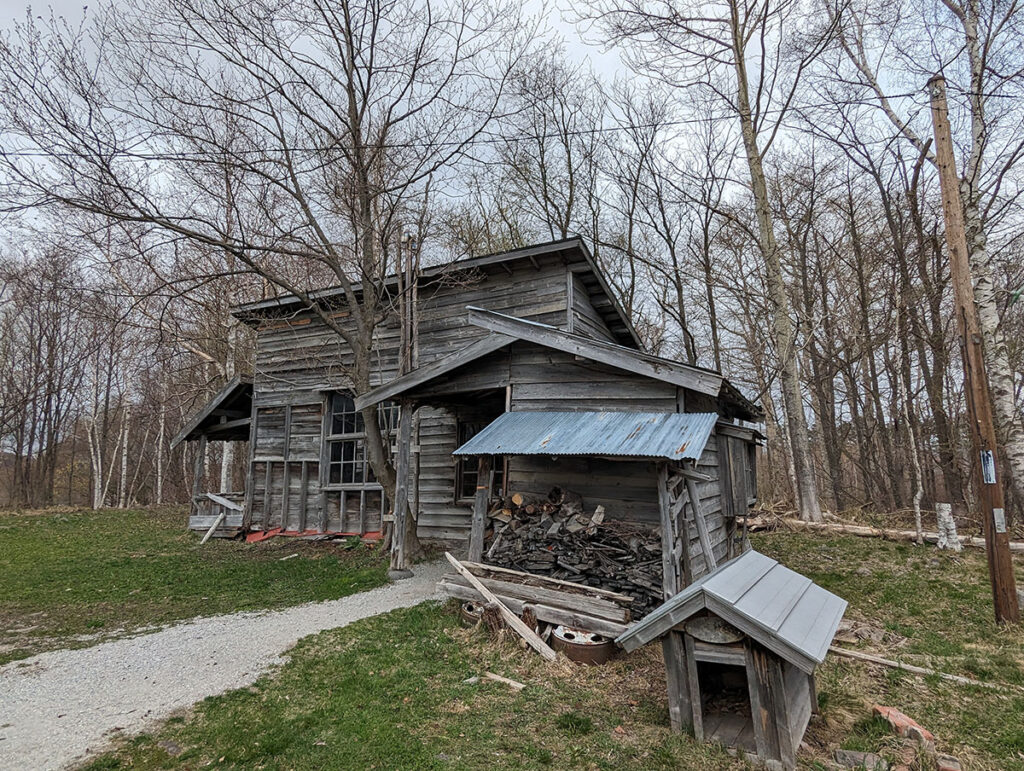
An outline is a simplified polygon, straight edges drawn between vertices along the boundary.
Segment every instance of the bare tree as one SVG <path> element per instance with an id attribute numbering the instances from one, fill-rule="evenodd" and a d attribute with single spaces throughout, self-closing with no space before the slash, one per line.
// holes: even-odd
<path id="1" fill-rule="evenodd" d="M 442 183 L 500 110 L 508 82 L 533 34 L 510 3 L 469 0 L 324 3 L 320 0 L 285 0 L 262 4 L 200 0 L 129 1 L 105 8 L 91 26 L 75 29 L 56 19 L 41 29 L 29 20 L 0 44 L 0 123 L 11 147 L 0 158 L 22 204 L 71 208 L 146 227 L 152 240 L 181 240 L 230 256 L 239 271 L 258 275 L 276 292 L 289 292 L 348 344 L 354 355 L 344 374 L 357 395 L 373 385 L 375 332 L 389 309 L 388 274 L 400 221 L 416 220 L 431 182 Z M 396 476 L 373 407 L 364 413 L 369 461 L 386 491 L 393 493 Z M 309 288 L 326 283 L 340 285 L 348 315 L 342 319 L 310 296 Z"/>
<path id="2" fill-rule="evenodd" d="M 821 519 L 801 387 L 795 330 L 775 231 L 765 171 L 765 158 L 777 138 L 806 68 L 820 53 L 828 30 L 816 33 L 810 43 L 798 48 L 786 49 L 792 30 L 801 20 L 802 5 L 796 1 L 733 0 L 711 3 L 649 3 L 638 0 L 616 2 L 593 0 L 589 4 L 591 18 L 597 22 L 609 41 L 627 44 L 634 66 L 674 85 L 700 89 L 715 96 L 715 104 L 739 124 L 756 224 L 752 232 L 764 261 L 768 290 L 774 306 L 773 330 L 779 355 L 781 382 L 798 485 L 798 506 L 802 519 Z"/>

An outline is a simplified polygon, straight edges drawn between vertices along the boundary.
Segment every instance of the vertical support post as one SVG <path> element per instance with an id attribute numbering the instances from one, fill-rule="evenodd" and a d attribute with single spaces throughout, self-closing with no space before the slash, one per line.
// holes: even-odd
<path id="1" fill-rule="evenodd" d="M 251 411 L 247 468 L 244 491 L 245 491 L 242 526 L 243 532 L 247 532 L 252 522 L 254 491 L 254 462 L 257 434 L 258 410 L 254 404 Z"/>
<path id="2" fill-rule="evenodd" d="M 396 465 L 396 479 L 392 534 L 391 569 L 395 571 L 407 571 L 405 548 L 405 538 L 407 530 L 409 469 L 411 434 L 413 411 L 411 403 L 403 400 L 399 409 L 399 429 Z"/>
<path id="3" fill-rule="evenodd" d="M 203 434 L 199 437 L 194 464 L 192 495 L 192 499 L 190 503 L 190 511 L 197 511 L 197 502 L 201 494 L 201 490 L 204 479 L 204 462 L 207 445 L 207 436 Z"/>
<path id="4" fill-rule="evenodd" d="M 319 462 L 317 471 L 319 492 L 318 499 L 319 512 L 318 519 L 318 532 L 327 532 L 329 523 L 328 498 L 326 487 L 329 481 L 329 457 L 330 448 L 327 437 L 331 432 L 331 395 L 326 393 L 322 397 L 321 407 L 322 413 Z"/>
<path id="5" fill-rule="evenodd" d="M 668 464 L 661 461 L 658 465 L 657 481 L 662 543 L 663 592 L 665 599 L 669 599 L 680 590 L 677 564 L 673 554 L 676 536 L 671 509 L 671 502 L 668 487 Z M 684 542 L 683 549 L 687 548 Z"/>
<path id="6" fill-rule="evenodd" d="M 306 531 L 307 507 L 308 479 L 308 461 L 301 461 L 301 477 L 300 486 L 301 484 L 299 503 L 299 522 L 298 529 L 300 533 Z"/>
<path id="7" fill-rule="evenodd" d="M 703 701 L 700 689 L 699 676 L 693 639 L 690 635 L 683 633 L 682 638 L 685 655 L 685 668 L 688 687 L 693 734 L 697 741 L 704 741 L 703 716 Z"/>
<path id="8" fill-rule="evenodd" d="M 281 524 L 282 530 L 288 531 L 288 524 L 290 509 L 290 486 L 291 482 L 290 477 L 290 462 L 285 460 L 282 465 L 283 466 L 282 475 L 282 491 L 281 514 Z"/>
<path id="9" fill-rule="evenodd" d="M 974 295 L 959 188 L 960 179 L 956 169 L 946 103 L 945 79 L 937 74 L 928 82 L 936 147 L 935 152 L 939 175 L 956 312 L 956 323 L 961 335 L 962 359 L 965 372 L 965 392 L 974 456 L 972 465 L 979 498 L 997 623 L 1017 623 L 1020 617 L 1004 507 L 1004 495 L 999 470 L 997 445 L 988 378 L 983 353 L 983 340 Z"/>
<path id="10" fill-rule="evenodd" d="M 694 696 L 690 691 L 685 647 L 683 633 L 674 629 L 662 638 L 662 648 L 666 671 L 670 723 L 672 732 L 680 733 L 686 728 L 692 729 L 692 703 Z"/>
<path id="11" fill-rule="evenodd" d="M 482 455 L 478 459 L 477 484 L 472 515 L 469 545 L 469 562 L 481 562 L 483 554 L 484 536 L 488 503 L 490 498 L 492 461 L 490 456 Z"/>

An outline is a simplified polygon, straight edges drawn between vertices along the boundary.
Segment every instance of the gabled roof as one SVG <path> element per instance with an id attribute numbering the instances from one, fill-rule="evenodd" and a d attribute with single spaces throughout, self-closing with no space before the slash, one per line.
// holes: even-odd
<path id="1" fill-rule="evenodd" d="M 210 438 L 228 440 L 248 440 L 253 385 L 250 376 L 236 375 L 198 411 L 189 419 L 170 443 L 171 449 L 184 440 L 198 439 L 204 433 L 216 434 Z M 221 415 L 214 412 L 229 411 L 241 413 L 237 417 L 221 423 Z"/>
<path id="2" fill-rule="evenodd" d="M 640 347 L 641 342 L 631 320 L 621 307 L 583 239 L 577 236 L 497 253 L 461 259 L 421 269 L 420 282 L 440 281 L 459 272 L 496 266 L 506 267 L 512 263 L 522 261 L 536 262 L 538 258 L 561 255 L 590 292 L 591 302 L 619 341 Z M 294 294 L 240 305 L 233 309 L 233 314 L 244 320 L 251 320 L 271 311 L 294 311 L 302 309 L 302 303 Z M 316 302 L 325 302 L 344 297 L 343 288 L 336 286 L 309 292 L 307 297 Z M 395 276 L 389 276 L 384 279 L 385 285 L 395 284 Z M 357 283 L 352 287 L 358 293 L 361 289 L 361 284 Z"/>
<path id="3" fill-rule="evenodd" d="M 504 413 L 455 451 L 454 455 L 506 455 L 587 456 L 641 458 L 666 458 L 670 460 L 699 459 L 718 419 L 718 413 L 576 412 L 523 411 Z"/>
<path id="4" fill-rule="evenodd" d="M 489 330 L 491 334 L 460 351 L 421 367 L 355 399 L 357 409 L 395 397 L 489 354 L 517 340 L 526 341 L 575 355 L 627 371 L 717 397 L 722 387 L 723 377 L 716 372 L 657 357 L 631 348 L 570 333 L 549 325 L 525 320 L 478 308 L 468 307 L 468 323 Z"/>
<path id="5" fill-rule="evenodd" d="M 631 627 L 615 641 L 629 652 L 656 639 L 705 608 L 804 671 L 810 673 L 822 662 L 848 603 L 762 553 L 750 550 L 717 568 L 681 591 Z"/>

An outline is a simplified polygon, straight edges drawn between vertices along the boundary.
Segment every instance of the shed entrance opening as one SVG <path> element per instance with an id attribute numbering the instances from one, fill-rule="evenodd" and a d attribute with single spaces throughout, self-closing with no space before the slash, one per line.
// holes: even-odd
<path id="1" fill-rule="evenodd" d="M 756 753 L 756 746 L 746 668 L 742 666 L 702 661 L 697 661 L 697 667 L 704 734 L 706 740 Z"/>

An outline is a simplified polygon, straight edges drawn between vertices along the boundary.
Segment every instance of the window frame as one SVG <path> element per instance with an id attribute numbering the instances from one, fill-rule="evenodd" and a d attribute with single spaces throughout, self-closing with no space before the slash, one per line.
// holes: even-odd
<path id="1" fill-rule="evenodd" d="M 458 456 L 456 462 L 453 498 L 456 504 L 470 504 L 475 498 L 475 491 L 478 484 L 478 468 L 479 456 Z M 495 455 L 491 456 L 491 468 L 492 482 L 490 492 L 490 496 L 503 496 L 505 492 L 505 485 L 507 478 L 507 457 Z M 460 447 L 489 424 L 492 420 L 464 420 L 456 418 L 456 446 Z M 471 494 L 466 494 L 466 480 L 471 475 L 474 479 Z M 475 425 L 477 429 L 468 435 L 464 434 L 464 429 Z"/>
<path id="2" fill-rule="evenodd" d="M 354 399 L 350 393 L 343 391 L 330 391 L 326 393 L 324 416 L 324 474 L 321 489 L 327 491 L 356 491 L 360 490 L 383 491 L 382 485 L 374 478 L 365 445 L 366 433 L 361 413 L 354 408 Z M 391 402 L 383 402 L 377 407 L 378 422 L 383 430 L 386 447 L 390 446 L 397 437 L 398 405 Z M 335 415 L 353 414 L 353 431 L 334 432 Z M 347 462 L 344 457 L 344 449 L 341 450 L 342 458 L 336 461 L 332 458 L 334 444 L 342 446 L 349 442 L 353 443 L 353 458 Z M 360 465 L 354 467 L 361 469 L 361 479 L 356 482 L 354 473 L 352 481 L 343 482 L 345 465 L 358 460 Z M 346 399 L 352 410 L 339 411 L 335 409 L 336 399 Z M 332 482 L 332 471 L 337 464 L 339 468 L 338 482 Z"/>

